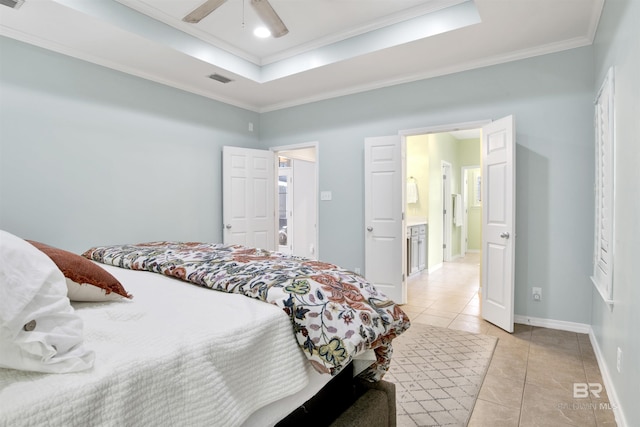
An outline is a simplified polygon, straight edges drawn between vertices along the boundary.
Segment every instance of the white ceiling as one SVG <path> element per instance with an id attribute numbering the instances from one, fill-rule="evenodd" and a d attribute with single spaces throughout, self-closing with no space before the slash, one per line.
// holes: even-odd
<path id="1" fill-rule="evenodd" d="M 328 98 L 592 44 L 604 0 L 269 0 L 289 29 L 289 34 L 279 38 L 257 39 L 252 30 L 260 23 L 248 0 L 229 0 L 198 24 L 186 24 L 181 18 L 205 0 L 26 0 L 18 10 L 0 5 L 0 34 L 9 37 L 254 111 L 264 112 Z M 230 78 L 232 82 L 225 84 L 207 78 L 214 72 Z"/>

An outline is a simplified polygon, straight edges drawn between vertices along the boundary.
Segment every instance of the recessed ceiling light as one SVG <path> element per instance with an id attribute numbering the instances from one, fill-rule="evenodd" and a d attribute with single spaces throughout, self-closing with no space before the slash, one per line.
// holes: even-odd
<path id="1" fill-rule="evenodd" d="M 262 38 L 266 38 L 270 36 L 271 36 L 271 32 L 265 27 L 259 27 L 254 30 L 254 35 L 257 37 Z"/>

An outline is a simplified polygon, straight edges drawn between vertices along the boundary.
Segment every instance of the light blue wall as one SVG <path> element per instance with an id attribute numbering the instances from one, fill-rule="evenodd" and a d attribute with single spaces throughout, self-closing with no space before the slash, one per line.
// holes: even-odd
<path id="1" fill-rule="evenodd" d="M 38 240 L 73 251 L 83 251 L 95 244 L 155 240 L 160 239 L 221 241 L 221 145 L 258 146 L 258 135 L 247 131 L 248 122 L 259 123 L 257 114 L 8 39 L 0 36 L 0 227 L 22 237 Z"/>
<path id="2" fill-rule="evenodd" d="M 590 271 L 592 236 L 593 129 L 592 125 L 593 75 L 593 50 L 585 48 L 319 102 L 259 115 L 6 39 L 0 39 L 2 52 L 0 122 L 0 228 L 79 252 L 91 244 L 138 240 L 173 239 L 220 241 L 220 148 L 223 144 L 268 147 L 319 140 L 320 189 L 333 191 L 333 200 L 320 202 L 320 257 L 348 268 L 363 267 L 363 139 L 368 136 L 397 134 L 398 130 L 515 115 L 517 130 L 517 217 L 516 314 L 586 323 L 590 322 L 591 291 L 583 288 Z M 542 286 L 544 301 L 535 304 L 528 299 L 530 286 Z M 259 124 L 260 139 L 246 131 L 248 120 Z"/>
<path id="3" fill-rule="evenodd" d="M 593 49 L 589 47 L 382 89 L 262 114 L 261 119 L 261 141 L 265 147 L 319 140 L 319 161 L 320 189 L 333 191 L 333 201 L 320 201 L 320 258 L 349 267 L 364 266 L 363 186 L 363 142 L 366 137 L 397 134 L 399 130 L 504 117 L 511 114 L 515 115 L 517 134 L 517 173 L 516 314 L 583 323 L 590 323 L 591 289 L 584 285 L 591 271 L 591 252 L 593 237 L 593 106 Z M 535 304 L 529 296 L 532 285 L 543 288 L 543 301 Z"/>
<path id="4" fill-rule="evenodd" d="M 621 410 L 627 426 L 640 426 L 640 326 L 640 94 L 640 2 L 633 0 L 607 0 L 604 9 L 594 44 L 595 48 L 596 77 L 594 85 L 594 92 L 598 90 L 609 67 L 615 66 L 615 127 L 616 161 L 614 211 L 615 242 L 614 253 L 613 294 L 614 304 L 612 308 L 608 307 L 587 279 L 582 286 L 593 289 L 592 327 L 600 350 L 603 356 L 621 406 Z M 623 350 L 622 372 L 618 373 L 616 367 L 617 347 Z"/>

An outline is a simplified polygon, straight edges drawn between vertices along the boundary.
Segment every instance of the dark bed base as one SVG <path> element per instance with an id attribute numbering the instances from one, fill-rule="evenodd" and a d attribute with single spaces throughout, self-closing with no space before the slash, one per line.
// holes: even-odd
<path id="1" fill-rule="evenodd" d="M 395 384 L 384 381 L 372 383 L 354 378 L 351 364 L 326 385 L 321 391 L 278 423 L 276 427 L 322 426 L 339 427 L 396 427 Z"/>

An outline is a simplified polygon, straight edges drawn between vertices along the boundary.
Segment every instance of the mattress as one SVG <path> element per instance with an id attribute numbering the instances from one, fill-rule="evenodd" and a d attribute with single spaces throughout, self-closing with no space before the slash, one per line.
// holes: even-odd
<path id="1" fill-rule="evenodd" d="M 278 307 L 240 295 L 213 291 L 157 274 L 101 265 L 118 279 L 134 297 L 131 301 L 125 300 L 100 303 L 72 303 L 84 323 L 85 346 L 97 353 L 94 367 L 88 371 L 66 374 L 46 374 L 0 368 L 0 426 L 43 425 L 86 426 L 168 425 L 211 426 L 271 425 L 294 409 L 332 378 L 314 371 L 296 343 L 288 316 Z"/>
<path id="2" fill-rule="evenodd" d="M 242 295 L 277 306 L 289 315 L 296 340 L 313 367 L 321 373 L 337 374 L 365 351 L 373 350 L 376 356 L 375 361 L 358 377 L 371 382 L 380 381 L 389 368 L 392 352 L 392 340 L 410 326 L 409 318 L 399 306 L 378 290 L 363 277 L 333 264 L 257 248 L 212 243 L 156 241 L 144 243 L 93 247 L 82 254 L 86 258 L 109 265 L 140 271 L 151 271 L 215 290 Z"/>

